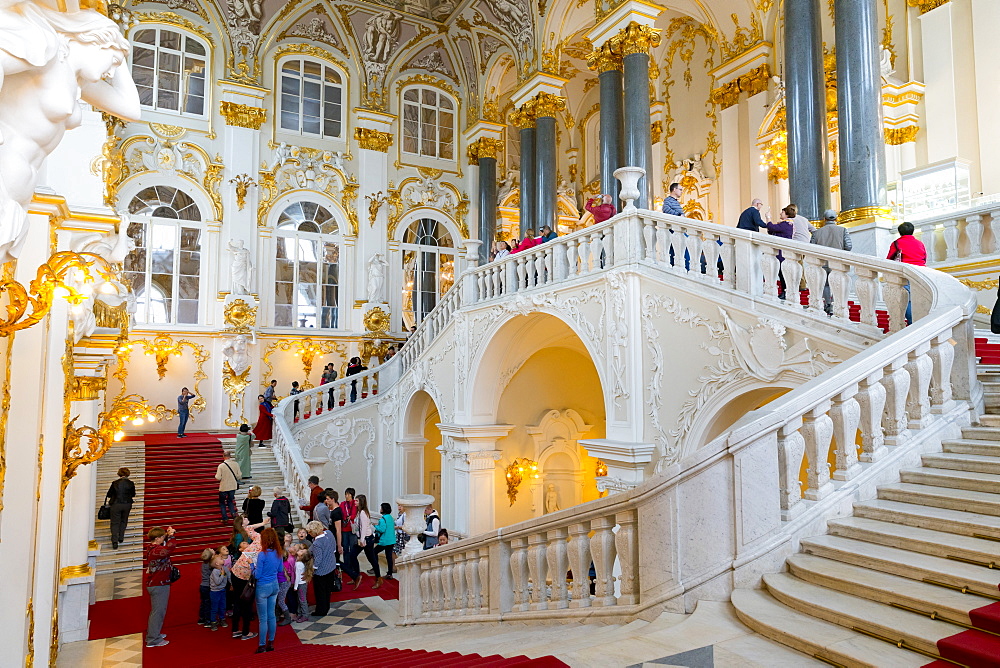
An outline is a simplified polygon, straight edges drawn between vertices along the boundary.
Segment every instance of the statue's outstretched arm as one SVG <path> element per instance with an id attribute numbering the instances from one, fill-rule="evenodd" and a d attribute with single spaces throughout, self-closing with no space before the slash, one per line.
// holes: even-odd
<path id="1" fill-rule="evenodd" d="M 109 81 L 105 79 L 85 85 L 81 90 L 81 98 L 95 107 L 101 110 L 129 121 L 140 121 L 141 107 L 138 92 L 130 74 L 127 63 L 123 63 L 114 72 Z"/>

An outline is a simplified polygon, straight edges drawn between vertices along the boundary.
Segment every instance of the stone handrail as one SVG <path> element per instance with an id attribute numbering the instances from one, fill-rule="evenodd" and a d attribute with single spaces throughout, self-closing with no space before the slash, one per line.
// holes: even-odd
<path id="1" fill-rule="evenodd" d="M 912 221 L 916 229 L 915 235 L 924 243 L 928 253 L 927 262 L 932 265 L 953 262 L 965 258 L 1000 255 L 1000 196 L 995 195 L 977 202 L 971 206 Z M 987 218 L 992 238 L 988 251 L 984 244 L 984 234 L 986 230 Z"/>
<path id="2" fill-rule="evenodd" d="M 776 301 L 777 250 L 782 250 L 788 285 L 798 285 L 795 266 L 804 267 L 810 289 L 810 310 L 817 310 L 824 262 L 830 268 L 835 318 L 846 319 L 848 280 L 854 278 L 865 321 L 874 325 L 875 296 L 880 280 L 888 297 L 893 334 L 739 421 L 728 432 L 634 489 L 434 549 L 402 560 L 401 622 L 408 624 L 581 616 L 627 617 L 652 608 L 683 609 L 683 594 L 729 572 L 733 582 L 754 583 L 761 572 L 778 568 L 786 553 L 778 549 L 844 507 L 863 488 L 871 491 L 877 481 L 892 477 L 927 438 L 939 437 L 982 399 L 976 390 L 971 319 L 976 299 L 954 279 L 939 272 L 649 212 L 637 214 L 644 258 L 676 272 Z M 711 485 L 722 500 L 718 507 L 678 510 L 688 486 Z M 715 534 L 723 538 L 703 554 L 712 554 L 710 568 L 679 554 Z M 906 284 L 913 290 L 917 322 L 901 331 Z M 700 273 L 702 252 L 709 268 L 722 256 L 722 269 Z M 543 274 L 559 266 L 555 260 L 534 265 Z M 799 471 L 805 459 L 807 478 L 804 490 L 800 488 Z M 831 470 L 828 460 L 832 449 L 836 463 Z M 854 439 L 861 432 L 860 455 Z"/>

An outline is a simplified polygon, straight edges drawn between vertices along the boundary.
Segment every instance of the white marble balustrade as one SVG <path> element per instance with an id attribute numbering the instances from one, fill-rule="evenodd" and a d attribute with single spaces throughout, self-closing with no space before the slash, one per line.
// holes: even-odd
<path id="1" fill-rule="evenodd" d="M 952 264 L 967 258 L 986 258 L 1000 256 L 1000 202 L 994 201 L 981 203 L 971 207 L 924 219 L 913 221 L 916 230 L 914 235 L 923 242 L 927 250 L 927 262 L 929 266 Z"/>

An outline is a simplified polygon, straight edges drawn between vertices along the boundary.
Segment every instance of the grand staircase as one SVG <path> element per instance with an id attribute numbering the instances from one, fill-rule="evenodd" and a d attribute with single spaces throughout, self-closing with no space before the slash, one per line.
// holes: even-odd
<path id="1" fill-rule="evenodd" d="M 922 455 L 922 467 L 900 471 L 900 482 L 879 487 L 876 500 L 855 504 L 853 516 L 828 522 L 828 534 L 801 540 L 801 553 L 787 559 L 788 572 L 764 575 L 762 590 L 736 590 L 731 598 L 741 620 L 760 634 L 823 660 L 850 666 L 921 666 L 936 658 L 936 665 L 1000 666 L 1000 442 L 1000 402 L 987 400 L 987 414 L 980 417 L 979 425 L 963 429 L 961 438 L 942 442 L 942 452 Z M 980 366 L 979 378 L 985 384 L 1000 380 L 1000 367 Z"/>

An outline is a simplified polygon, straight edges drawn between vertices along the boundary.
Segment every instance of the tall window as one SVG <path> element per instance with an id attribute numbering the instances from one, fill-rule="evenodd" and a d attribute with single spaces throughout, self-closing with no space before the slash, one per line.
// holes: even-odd
<path id="1" fill-rule="evenodd" d="M 405 232 L 402 245 L 403 281 L 402 307 L 403 325 L 405 329 L 420 322 L 435 306 L 439 297 L 445 294 L 454 283 L 455 259 L 456 253 L 451 236 L 442 224 L 432 219 L 421 219 L 414 222 Z"/>
<path id="2" fill-rule="evenodd" d="M 198 324 L 201 264 L 200 257 L 203 230 L 200 211 L 196 203 L 184 192 L 168 186 L 152 186 L 138 193 L 131 201 L 128 208 L 131 220 L 127 232 L 137 247 L 125 260 L 125 275 L 137 298 L 136 319 L 140 323 L 161 324 Z"/>
<path id="3" fill-rule="evenodd" d="M 289 205 L 281 214 L 276 225 L 274 325 L 279 327 L 324 328 L 337 328 L 339 323 L 338 302 L 339 280 L 339 244 L 336 236 L 338 229 L 335 221 L 327 209 L 315 202 L 299 202 Z"/>
<path id="4" fill-rule="evenodd" d="M 342 133 L 342 102 L 343 92 L 341 75 L 335 69 L 309 60 L 292 59 L 282 62 L 281 75 L 280 129 L 297 133 L 325 137 L 340 137 Z"/>
<path id="5" fill-rule="evenodd" d="M 454 159 L 454 133 L 455 115 L 454 104 L 450 98 L 432 88 L 410 88 L 403 93 L 403 152 L 425 156 L 446 159 Z"/>
<path id="6" fill-rule="evenodd" d="M 140 98 L 141 106 L 160 111 L 168 111 L 203 116 L 205 112 L 206 49 L 202 43 L 184 34 L 164 28 L 149 28 L 136 31 L 133 38 L 132 73 Z"/>

